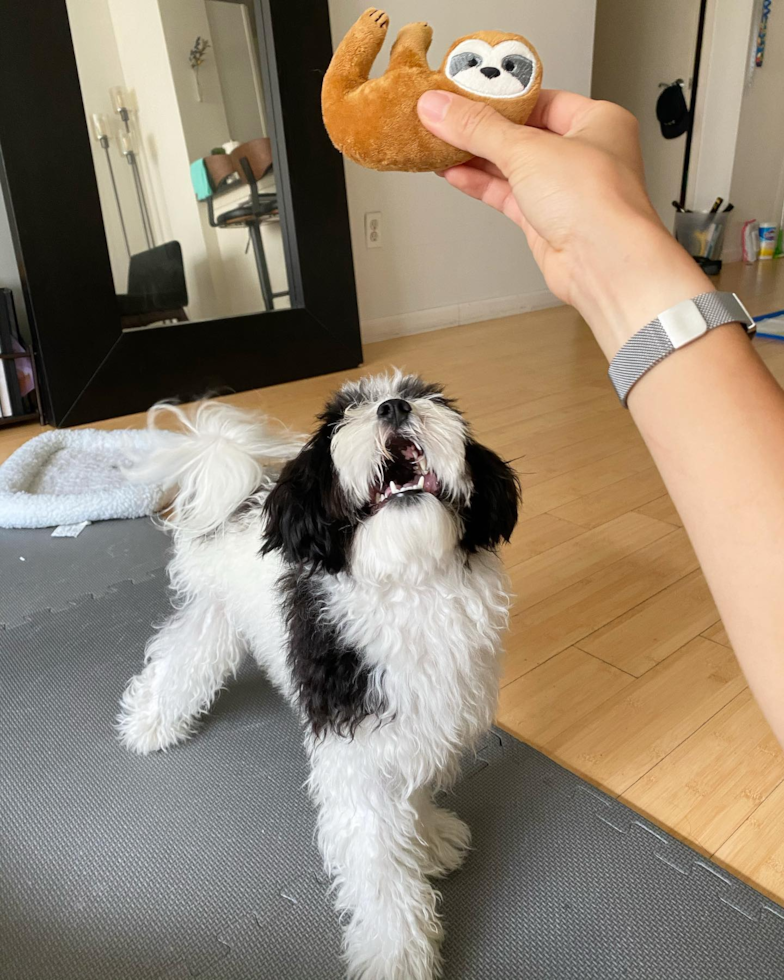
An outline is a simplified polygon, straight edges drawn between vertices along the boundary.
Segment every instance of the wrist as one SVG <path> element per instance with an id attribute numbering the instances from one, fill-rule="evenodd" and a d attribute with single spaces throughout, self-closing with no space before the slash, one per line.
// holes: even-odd
<path id="1" fill-rule="evenodd" d="M 612 223 L 602 236 L 615 247 L 598 252 L 595 248 L 579 264 L 574 281 L 574 304 L 591 328 L 606 357 L 610 360 L 626 341 L 661 312 L 684 300 L 715 289 L 713 284 L 694 261 L 657 220 L 625 217 Z"/>

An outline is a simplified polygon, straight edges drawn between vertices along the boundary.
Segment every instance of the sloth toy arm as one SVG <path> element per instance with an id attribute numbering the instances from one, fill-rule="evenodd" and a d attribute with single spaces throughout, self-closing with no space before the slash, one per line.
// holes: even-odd
<path id="1" fill-rule="evenodd" d="M 412 68 L 430 71 L 427 55 L 433 38 L 433 28 L 424 22 L 405 25 L 400 31 L 391 52 L 389 71 L 404 68 Z"/>

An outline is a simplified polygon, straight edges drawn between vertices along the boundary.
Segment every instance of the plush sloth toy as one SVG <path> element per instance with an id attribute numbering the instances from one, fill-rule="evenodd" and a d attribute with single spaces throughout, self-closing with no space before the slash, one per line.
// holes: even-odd
<path id="1" fill-rule="evenodd" d="M 534 46 L 521 35 L 496 32 L 481 32 L 455 41 L 438 72 L 429 68 L 427 55 L 432 39 L 432 28 L 426 23 L 409 24 L 401 30 L 392 49 L 389 67 L 381 78 L 369 79 L 369 74 L 386 37 L 390 19 L 382 10 L 370 9 L 359 18 L 339 46 L 323 81 L 322 106 L 325 125 L 334 145 L 349 158 L 366 167 L 382 171 L 426 172 L 444 169 L 470 160 L 472 156 L 438 139 L 423 127 L 416 112 L 419 98 L 428 90 L 441 89 L 492 105 L 494 109 L 515 123 L 524 124 L 533 110 L 541 87 L 542 65 Z"/>

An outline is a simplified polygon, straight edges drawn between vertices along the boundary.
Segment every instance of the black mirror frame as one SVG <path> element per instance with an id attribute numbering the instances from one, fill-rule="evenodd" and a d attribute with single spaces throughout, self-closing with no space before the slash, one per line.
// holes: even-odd
<path id="1" fill-rule="evenodd" d="M 358 366 L 362 356 L 343 164 L 323 128 L 320 109 L 321 82 L 332 52 L 327 0 L 255 0 L 267 109 L 276 135 L 273 148 L 292 291 L 292 309 L 125 332 L 121 328 L 65 0 L 25 0 L 6 9 L 0 27 L 0 174 L 31 322 L 45 419 L 57 425 L 71 425 L 143 410 L 160 398 L 175 397 L 189 400 L 210 391 L 245 390 Z"/>

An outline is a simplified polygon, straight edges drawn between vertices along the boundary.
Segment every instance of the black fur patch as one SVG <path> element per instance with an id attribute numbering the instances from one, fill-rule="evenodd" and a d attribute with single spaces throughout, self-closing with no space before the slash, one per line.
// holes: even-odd
<path id="1" fill-rule="evenodd" d="M 443 386 L 439 384 L 425 382 L 422 378 L 414 375 L 409 375 L 404 377 L 398 386 L 395 393 L 397 397 L 414 400 L 418 398 L 424 398 L 430 396 L 440 396 L 443 391 Z"/>
<path id="2" fill-rule="evenodd" d="M 470 439 L 466 445 L 466 463 L 474 488 L 468 508 L 463 514 L 464 530 L 461 547 L 469 553 L 474 553 L 481 548 L 494 549 L 503 541 L 509 541 L 517 522 L 521 492 L 519 480 L 514 470 L 495 453 Z"/>
<path id="3" fill-rule="evenodd" d="M 286 464 L 277 483 L 265 501 L 266 527 L 261 550 L 263 555 L 278 549 L 291 564 L 309 567 L 311 571 L 322 570 L 333 573 L 346 567 L 348 551 L 358 518 L 354 510 L 346 505 L 335 474 L 330 449 L 331 434 L 335 424 L 342 418 L 342 411 L 333 403 L 320 417 L 322 424 L 298 456 Z"/>
<path id="4" fill-rule="evenodd" d="M 334 627 L 322 620 L 322 595 L 318 582 L 309 575 L 293 572 L 285 575 L 280 582 L 289 633 L 288 663 L 293 677 L 298 702 L 312 732 L 318 739 L 329 731 L 343 737 L 353 737 L 360 723 L 367 718 L 382 713 L 386 706 L 370 686 L 370 670 L 364 665 L 358 652 L 342 643 Z"/>

